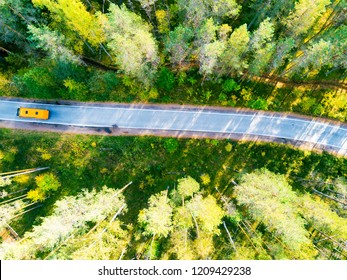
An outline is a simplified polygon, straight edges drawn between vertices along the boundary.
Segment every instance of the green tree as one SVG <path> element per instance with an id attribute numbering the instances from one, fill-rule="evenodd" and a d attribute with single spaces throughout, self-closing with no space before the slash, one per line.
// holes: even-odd
<path id="1" fill-rule="evenodd" d="M 179 9 L 185 13 L 185 21 L 194 28 L 196 28 L 207 18 L 211 17 L 217 20 L 221 20 L 223 18 L 230 17 L 234 17 L 238 14 L 240 10 L 240 6 L 236 2 L 235 0 L 205 0 L 201 1 L 197 0 L 178 0 L 177 2 Z"/>
<path id="2" fill-rule="evenodd" d="M 224 75 L 233 74 L 242 74 L 244 70 L 248 68 L 248 63 L 247 63 L 245 55 L 248 50 L 248 44 L 250 40 L 250 35 L 247 29 L 247 25 L 245 24 L 235 29 L 227 41 L 226 45 L 225 50 L 220 59 L 222 64 L 221 74 L 226 74 Z"/>
<path id="3" fill-rule="evenodd" d="M 216 40 L 217 31 L 219 28 L 214 22 L 212 18 L 210 18 L 206 20 L 197 31 L 196 39 L 194 43 L 196 46 L 200 47 L 204 45 L 212 42 Z"/>
<path id="4" fill-rule="evenodd" d="M 157 25 L 158 31 L 162 34 L 167 34 L 169 31 L 169 19 L 168 12 L 164 10 L 157 10 L 155 14 L 156 14 L 156 18 L 158 26 Z"/>
<path id="5" fill-rule="evenodd" d="M 84 190 L 76 196 L 68 196 L 56 202 L 54 209 L 51 215 L 43 218 L 41 224 L 33 227 L 32 231 L 24 233 L 24 242 L 15 242 L 11 245 L 3 245 L 0 249 L 0 254 L 3 259 L 32 259 L 36 257 L 36 254 L 40 252 L 42 258 L 42 253 L 50 251 L 70 237 L 73 232 L 77 237 L 85 232 L 92 224 L 102 221 L 126 205 L 123 195 L 117 190 L 108 188 L 105 185 L 98 193 L 95 189 L 91 191 Z"/>
<path id="6" fill-rule="evenodd" d="M 276 42 L 276 46 L 275 50 L 269 63 L 269 71 L 279 70 L 285 63 L 287 59 L 291 57 L 291 52 L 295 46 L 295 41 L 293 38 L 289 37 L 288 38 L 282 39 Z"/>
<path id="7" fill-rule="evenodd" d="M 170 241 L 171 247 L 169 250 L 169 254 L 174 254 L 177 259 L 184 260 L 191 260 L 195 258 L 195 254 L 193 250 L 193 246 L 192 241 L 189 234 L 189 230 L 193 228 L 194 224 L 191 213 L 185 206 L 179 206 L 174 209 L 173 220 L 173 230 L 170 235 Z"/>
<path id="8" fill-rule="evenodd" d="M 274 24 L 270 20 L 270 18 L 266 18 L 265 20 L 261 22 L 259 28 L 254 32 L 252 37 L 250 41 L 250 50 L 253 55 L 249 68 L 250 73 L 257 75 L 262 74 L 266 69 L 270 60 L 275 49 L 275 45 L 272 41 L 274 34 Z"/>
<path id="9" fill-rule="evenodd" d="M 249 5 L 249 12 L 245 15 L 248 20 L 249 18 L 249 26 L 250 28 L 254 26 L 259 26 L 260 22 L 267 18 L 276 19 L 274 20 L 278 21 L 288 16 L 289 12 L 294 8 L 295 0 L 284 0 L 280 1 L 276 0 L 253 0 Z"/>
<path id="10" fill-rule="evenodd" d="M 15 45 L 25 51 L 30 51 L 31 49 L 26 39 L 27 35 L 27 31 L 26 26 L 29 24 L 34 24 L 39 22 L 43 20 L 38 16 L 37 10 L 33 6 L 30 0 L 0 0 L 0 40 L 2 47 L 1 49 L 10 52 L 13 47 L 11 45 Z M 9 50 L 3 48 L 8 46 Z"/>
<path id="11" fill-rule="evenodd" d="M 257 50 L 264 47 L 265 44 L 271 41 L 274 35 L 274 24 L 272 23 L 270 18 L 266 18 L 265 20 L 261 22 L 259 28 L 255 30 L 251 39 L 250 42 L 251 49 L 256 51 Z"/>
<path id="12" fill-rule="evenodd" d="M 224 215 L 224 211 L 222 209 L 217 203 L 216 199 L 210 195 L 204 198 L 201 194 L 197 194 L 187 203 L 187 207 L 191 212 L 197 221 L 199 227 L 203 231 L 209 234 L 219 234 L 219 230 L 218 227 L 221 223 L 221 219 L 222 219 Z"/>
<path id="13" fill-rule="evenodd" d="M 289 15 L 285 22 L 287 28 L 290 34 L 292 34 L 296 37 L 303 35 L 308 32 L 308 31 L 314 24 L 319 17 L 326 11 L 326 7 L 331 3 L 330 0 L 319 0 L 315 1 L 307 0 L 300 0 L 295 3 L 295 7 L 293 11 Z"/>
<path id="14" fill-rule="evenodd" d="M 80 36 L 93 47 L 97 47 L 105 41 L 105 35 L 103 30 L 102 25 L 105 19 L 101 14 L 94 15 L 87 11 L 85 5 L 81 1 L 77 0 L 59 0 L 55 1 L 51 0 L 32 0 L 33 4 L 38 7 L 42 8 L 46 7 L 52 14 L 54 20 L 58 22 L 63 21 L 66 27 L 72 31 L 76 32 Z"/>
<path id="15" fill-rule="evenodd" d="M 110 51 L 111 55 L 115 56 L 117 66 L 127 74 L 136 78 L 146 84 L 148 84 L 153 81 L 157 66 L 159 62 L 158 57 L 158 51 L 157 44 L 152 35 L 150 26 L 140 18 L 141 17 L 130 11 L 124 5 L 121 7 L 111 4 L 107 15 L 108 21 L 106 24 L 107 46 Z"/>
<path id="16" fill-rule="evenodd" d="M 298 73 L 307 74 L 311 71 L 314 71 L 316 74 L 324 65 L 330 65 L 332 56 L 333 45 L 329 42 L 325 41 L 321 39 L 318 43 L 313 43 L 306 49 L 302 55 L 293 61 L 295 65 L 289 70 L 293 74 Z"/>
<path id="17" fill-rule="evenodd" d="M 304 226 L 305 222 L 299 215 L 296 209 L 296 201 L 297 197 L 283 175 L 277 175 L 265 169 L 261 169 L 245 175 L 241 179 L 240 184 L 235 187 L 236 200 L 239 205 L 245 206 L 253 219 L 260 221 L 270 230 L 276 235 L 281 237 L 287 246 L 294 251 L 300 251 L 302 247 L 311 247 L 312 244 L 308 237 L 308 233 Z"/>
<path id="18" fill-rule="evenodd" d="M 64 35 L 60 34 L 56 31 L 52 31 L 46 26 L 38 27 L 32 26 L 34 25 L 29 25 L 28 27 L 29 33 L 32 35 L 28 38 L 35 43 L 36 48 L 42 49 L 48 53 L 49 57 L 53 60 L 60 60 L 66 63 L 81 63 L 79 57 L 75 55 L 72 51 L 65 47 L 66 41 Z"/>
<path id="19" fill-rule="evenodd" d="M 199 191 L 200 187 L 199 183 L 194 179 L 191 177 L 189 176 L 184 178 L 178 179 L 178 184 L 177 189 L 178 193 L 182 198 L 183 199 L 190 197 L 192 197 L 194 194 L 195 193 Z"/>
<path id="20" fill-rule="evenodd" d="M 204 76 L 208 76 L 213 74 L 218 73 L 220 62 L 221 57 L 225 51 L 226 45 L 224 42 L 218 41 L 217 41 L 210 43 L 206 44 L 202 47 L 200 52 L 199 55 L 199 62 L 200 66 L 199 70 L 202 75 Z"/>
<path id="21" fill-rule="evenodd" d="M 171 54 L 169 58 L 172 64 L 176 65 L 181 66 L 189 56 L 191 52 L 191 45 L 194 34 L 193 30 L 191 28 L 181 25 L 180 25 L 173 30 L 169 32 L 169 34 L 164 43 L 165 45 L 165 52 Z"/>
<path id="22" fill-rule="evenodd" d="M 199 183 L 189 175 L 188 177 L 179 179 L 178 182 L 177 190 L 173 191 L 171 197 L 171 201 L 174 206 L 174 212 L 172 220 L 173 226 L 169 240 L 170 246 L 169 254 L 173 254 L 176 259 L 204 259 L 211 255 L 215 248 L 213 241 L 213 237 L 219 233 L 218 227 L 225 213 L 219 206 L 214 198 L 210 195 L 204 197 L 199 191 Z"/>

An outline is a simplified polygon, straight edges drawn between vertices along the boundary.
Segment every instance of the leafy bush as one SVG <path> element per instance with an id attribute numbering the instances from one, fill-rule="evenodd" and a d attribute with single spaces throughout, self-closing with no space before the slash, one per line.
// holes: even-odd
<path id="1" fill-rule="evenodd" d="M 231 143 L 227 143 L 226 147 L 225 145 L 225 149 L 227 152 L 231 152 L 231 151 L 233 147 Z"/>
<path id="2" fill-rule="evenodd" d="M 175 84 L 175 77 L 174 75 L 168 68 L 164 67 L 160 70 L 156 83 L 157 87 L 158 87 L 168 92 L 169 92 L 174 88 Z"/>
<path id="3" fill-rule="evenodd" d="M 228 92 L 228 93 L 234 91 L 238 91 L 240 89 L 240 85 L 239 85 L 232 79 L 227 79 L 227 81 L 226 79 L 222 85 L 223 91 Z"/>
<path id="4" fill-rule="evenodd" d="M 266 110 L 268 109 L 268 105 L 266 100 L 261 98 L 256 99 L 258 100 L 253 100 L 248 103 L 248 106 L 253 109 L 260 110 Z"/>
<path id="5" fill-rule="evenodd" d="M 120 81 L 114 72 L 108 71 L 109 72 L 96 71 L 93 75 L 89 80 L 88 82 L 88 86 L 91 92 L 99 95 L 100 94 L 104 94 L 108 95 L 109 94 L 119 85 Z"/>
<path id="6" fill-rule="evenodd" d="M 15 85 L 23 95 L 28 97 L 45 98 L 51 98 L 52 94 L 55 88 L 55 83 L 54 78 L 51 72 L 47 68 L 41 67 L 34 67 L 34 68 L 22 70 L 16 75 L 14 76 L 13 81 Z"/>
<path id="7" fill-rule="evenodd" d="M 35 179 L 37 187 L 36 189 L 32 190 L 29 191 L 27 196 L 28 198 L 33 200 L 34 201 L 43 201 L 46 197 L 51 191 L 56 191 L 61 185 L 56 176 L 52 173 L 47 173 L 37 176 Z"/>
<path id="8" fill-rule="evenodd" d="M 200 178 L 202 182 L 203 185 L 207 185 L 211 182 L 211 178 L 210 178 L 209 174 L 205 173 L 201 175 Z"/>
<path id="9" fill-rule="evenodd" d="M 164 146 L 168 153 L 172 154 L 173 153 L 176 151 L 179 145 L 178 140 L 173 138 L 169 138 L 164 141 Z"/>
<path id="10" fill-rule="evenodd" d="M 83 83 L 77 82 L 75 80 L 71 79 L 67 79 L 65 80 L 64 81 L 64 85 L 66 89 L 68 94 L 67 98 L 70 98 L 76 100 L 86 100 L 86 99 L 88 96 L 88 90 L 87 86 Z"/>

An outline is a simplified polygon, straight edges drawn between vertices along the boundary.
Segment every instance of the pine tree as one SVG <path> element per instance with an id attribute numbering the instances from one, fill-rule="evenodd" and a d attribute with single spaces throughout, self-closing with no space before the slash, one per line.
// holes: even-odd
<path id="1" fill-rule="evenodd" d="M 157 44 L 152 35 L 150 26 L 141 19 L 141 17 L 128 10 L 124 5 L 121 8 L 111 3 L 107 16 L 108 20 L 106 24 L 107 46 L 110 51 L 111 55 L 115 57 L 117 66 L 127 74 L 138 79 L 139 80 L 148 85 L 153 81 L 159 61 L 158 60 L 158 51 Z"/>

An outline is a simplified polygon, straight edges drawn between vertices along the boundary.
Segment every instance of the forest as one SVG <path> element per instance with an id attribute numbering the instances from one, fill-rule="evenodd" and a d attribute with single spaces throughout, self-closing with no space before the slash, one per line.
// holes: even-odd
<path id="1" fill-rule="evenodd" d="M 0 129 L 0 259 L 189 259 L 347 259 L 347 159 L 279 144 L 210 139 L 183 139 L 152 137 L 127 137 L 75 135 Z M 347 12 L 347 2 L 342 0 L 139 0 L 0 0 L 0 96 L 45 100 L 64 100 L 135 103 L 168 103 L 250 108 L 260 110 L 294 112 L 346 122 L 347 118 Z"/>
<path id="2" fill-rule="evenodd" d="M 14 131 L 2 129 L 0 133 L 0 170 L 24 170 L 30 166 L 50 168 L 10 177 L 2 173 L 0 210 L 1 220 L 2 241 L 0 248 L 0 259 L 339 259 L 347 259 L 345 242 L 347 235 L 347 159 L 295 149 L 279 144 L 261 144 L 253 142 L 233 142 L 229 140 L 203 139 L 182 139 L 151 137 L 128 137 L 73 135 L 64 134 Z"/>
<path id="3" fill-rule="evenodd" d="M 346 79 L 347 60 L 346 1 L 313 0 L 246 0 L 162 1 L 150 0 L 107 1 L 81 0 L 1 0 L 0 5 L 0 95 L 42 99 L 68 99 L 86 101 L 147 102 L 233 106 L 276 111 L 291 111 L 317 116 L 323 116 L 345 121 L 347 116 Z"/>

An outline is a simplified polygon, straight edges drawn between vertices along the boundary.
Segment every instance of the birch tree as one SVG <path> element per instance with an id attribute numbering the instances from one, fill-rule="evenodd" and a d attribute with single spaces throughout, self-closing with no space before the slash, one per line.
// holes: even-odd
<path id="1" fill-rule="evenodd" d="M 167 191 L 163 191 L 151 196 L 148 202 L 149 206 L 140 211 L 138 218 L 138 222 L 144 227 L 144 234 L 147 235 L 162 237 L 167 237 L 172 229 L 172 218 L 173 210 L 169 202 L 167 195 Z"/>
<path id="2" fill-rule="evenodd" d="M 16 216 L 21 212 L 25 205 L 25 204 L 22 200 L 18 200 L 12 203 L 7 203 L 0 206 L 0 230 L 7 226 L 8 223 Z"/>
<path id="3" fill-rule="evenodd" d="M 98 228 L 86 237 L 79 238 L 75 238 L 72 242 L 67 244 L 64 249 L 59 251 L 57 255 L 57 259 L 66 259 L 71 258 L 75 260 L 118 260 L 124 255 L 130 242 L 131 236 L 128 230 L 124 228 L 119 220 L 117 220 L 111 223 L 105 221 L 98 226 Z"/>
<path id="4" fill-rule="evenodd" d="M 299 203 L 300 211 L 304 218 L 320 230 L 324 232 L 328 235 L 343 241 L 347 240 L 347 219 L 340 217 L 336 212 L 332 211 L 328 204 L 319 198 L 313 198 L 310 194 L 306 194 L 301 197 Z"/>
<path id="5" fill-rule="evenodd" d="M 41 224 L 33 227 L 32 231 L 25 233 L 24 237 L 25 241 L 9 246 L 2 247 L 3 256 L 7 259 L 16 256 L 16 259 L 25 259 L 29 257 L 25 251 L 30 247 L 29 252 L 31 252 L 29 258 L 34 258 L 38 252 L 45 252 L 53 250 L 57 245 L 67 239 L 73 233 L 78 235 L 89 227 L 88 223 L 96 223 L 103 220 L 115 212 L 125 204 L 123 195 L 116 190 L 103 187 L 101 191 L 97 192 L 94 190 L 90 191 L 84 190 L 76 196 L 68 196 L 56 202 L 55 207 L 51 215 L 43 218 Z"/>
<path id="6" fill-rule="evenodd" d="M 159 0 L 137 0 L 141 5 L 141 7 L 145 10 L 148 17 L 150 18 L 152 17 L 150 17 L 153 6 L 155 6 L 155 3 Z"/>
<path id="7" fill-rule="evenodd" d="M 4 177 L 0 176 L 0 187 L 4 187 L 10 185 L 12 182 L 10 178 L 6 177 Z"/>

